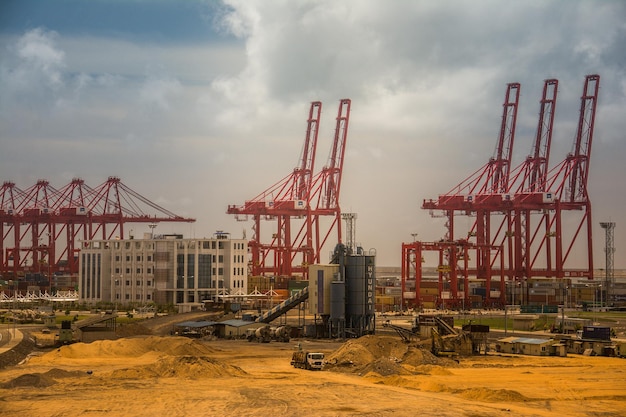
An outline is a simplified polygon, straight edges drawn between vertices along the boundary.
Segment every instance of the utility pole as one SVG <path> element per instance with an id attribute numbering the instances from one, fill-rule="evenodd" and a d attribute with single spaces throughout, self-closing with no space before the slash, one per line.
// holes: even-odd
<path id="1" fill-rule="evenodd" d="M 605 231 L 605 278 L 604 287 L 607 292 L 607 298 L 606 296 L 607 305 L 609 305 L 609 300 L 613 299 L 614 285 L 614 254 L 615 250 L 614 243 L 614 230 L 616 223 L 614 222 L 601 222 L 600 225 Z"/>

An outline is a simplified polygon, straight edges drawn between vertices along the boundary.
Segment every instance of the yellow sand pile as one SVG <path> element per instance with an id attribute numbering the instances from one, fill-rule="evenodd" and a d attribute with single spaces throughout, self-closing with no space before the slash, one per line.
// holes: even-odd
<path id="1" fill-rule="evenodd" d="M 131 379 L 162 378 L 183 378 L 190 379 L 205 378 L 228 377 L 234 377 L 246 375 L 246 372 L 239 367 L 225 364 L 221 362 L 205 356 L 168 356 L 160 358 L 154 363 L 147 365 L 112 371 L 109 375 L 115 379 Z"/>
<path id="2" fill-rule="evenodd" d="M 365 375 L 371 372 L 384 376 L 395 375 L 403 375 L 423 373 L 430 373 L 432 369 L 424 370 L 419 368 L 425 365 L 444 365 L 451 366 L 454 362 L 436 357 L 428 351 L 415 346 L 408 345 L 398 338 L 390 336 L 382 336 L 368 335 L 357 339 L 350 340 L 326 358 L 327 369 L 342 372 L 351 372 Z"/>
<path id="3" fill-rule="evenodd" d="M 474 400 L 486 402 L 523 402 L 531 400 L 518 392 L 513 390 L 501 389 L 496 390 L 485 388 L 475 388 L 473 389 L 467 389 L 460 392 L 459 395 L 464 398 L 470 400 Z"/>
<path id="4" fill-rule="evenodd" d="M 31 362 L 45 365 L 52 364 L 58 365 L 63 363 L 72 367 L 78 364 L 97 362 L 114 364 L 118 369 L 108 370 L 104 373 L 94 371 L 94 375 L 111 377 L 115 379 L 138 379 L 163 377 L 198 378 L 208 378 L 246 375 L 244 371 L 238 367 L 225 364 L 211 357 L 215 349 L 195 340 L 182 337 L 169 337 L 146 336 L 142 337 L 126 338 L 112 341 L 106 340 L 89 343 L 78 343 L 63 347 L 37 358 L 33 358 Z M 49 371 L 50 375 L 42 374 L 39 378 L 42 382 L 32 381 L 40 384 L 54 382 L 54 378 L 67 376 L 72 373 L 57 369 Z"/>
<path id="5" fill-rule="evenodd" d="M 44 388 L 55 384 L 57 379 L 84 376 L 89 375 L 85 372 L 67 371 L 57 368 L 53 368 L 43 373 L 29 373 L 21 375 L 1 385 L 1 387 L 6 389 L 20 387 L 35 387 Z"/>
<path id="6" fill-rule="evenodd" d="M 146 337 L 127 338 L 115 340 L 109 340 L 95 341 L 91 343 L 78 343 L 62 347 L 41 357 L 33 360 L 43 363 L 56 361 L 60 358 L 73 359 L 96 358 L 131 357 L 138 357 L 150 353 L 178 356 L 182 355 L 201 356 L 209 355 L 215 351 L 213 349 L 201 343 L 191 339 L 182 337 L 165 337 L 150 336 Z"/>

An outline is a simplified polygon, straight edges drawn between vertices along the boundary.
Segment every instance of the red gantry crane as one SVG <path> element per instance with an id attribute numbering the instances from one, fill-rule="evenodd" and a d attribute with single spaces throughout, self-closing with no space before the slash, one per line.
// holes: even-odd
<path id="1" fill-rule="evenodd" d="M 264 275 L 292 277 L 295 273 L 306 277 L 309 264 L 319 262 L 322 248 L 334 229 L 338 230 L 338 241 L 341 241 L 340 223 L 340 211 L 338 203 L 350 106 L 350 100 L 341 100 L 337 122 L 337 127 L 329 165 L 323 168 L 320 173 L 314 176 L 314 167 L 322 103 L 317 101 L 311 103 L 303 151 L 298 166 L 293 172 L 241 206 L 232 205 L 227 208 L 227 214 L 234 214 L 237 220 L 246 221 L 250 215 L 253 221 L 253 236 L 249 243 L 252 257 L 251 261 L 250 274 L 257 276 Z M 263 220 L 276 221 L 276 232 L 272 234 L 269 243 L 263 243 L 261 226 Z M 325 216 L 334 216 L 330 227 L 324 231 L 320 219 Z"/>
<path id="2" fill-rule="evenodd" d="M 440 251 L 439 274 L 439 297 L 442 297 L 443 283 L 451 285 L 451 304 L 459 304 L 454 296 L 456 271 L 462 271 L 464 278 L 473 274 L 479 279 L 486 279 L 485 304 L 490 305 L 490 277 L 497 275 L 499 260 L 500 284 L 500 302 L 504 302 L 506 277 L 515 283 L 520 283 L 528 293 L 528 286 L 523 283 L 533 277 L 593 277 L 591 204 L 588 193 L 587 182 L 599 83 L 599 75 L 588 75 L 585 80 L 578 127 L 572 153 L 559 165 L 548 172 L 549 158 L 558 86 L 558 81 L 553 79 L 545 80 L 537 132 L 531 155 L 510 173 L 495 168 L 499 150 L 507 150 L 502 134 L 505 125 L 507 100 L 505 102 L 505 113 L 496 155 L 487 165 L 436 201 L 430 200 L 424 202 L 423 208 L 431 210 L 443 210 L 448 220 L 446 237 L 440 242 L 429 243 L 415 242 L 403 245 L 403 293 L 415 274 L 416 295 L 412 295 L 410 286 L 407 294 L 416 300 L 406 299 L 408 303 L 420 304 L 419 283 L 421 276 L 421 250 L 436 250 Z M 468 239 L 454 239 L 454 213 L 476 216 L 476 220 L 468 233 Z M 586 251 L 586 266 L 577 266 L 573 254 L 578 247 Z M 476 249 L 476 268 L 467 266 L 467 248 Z M 464 286 L 465 298 L 460 301 L 467 302 L 467 286 Z M 499 225 L 496 216 L 503 218 Z M 476 238 L 476 244 L 467 241 Z M 503 161 L 510 165 L 510 158 Z M 459 267 L 455 261 L 463 261 Z M 514 122 L 506 124 L 514 127 Z"/>
<path id="3" fill-rule="evenodd" d="M 95 188 L 88 187 L 82 179 L 75 179 L 61 189 L 55 189 L 45 180 L 40 180 L 33 186 L 25 190 L 18 189 L 13 182 L 5 182 L 0 190 L 0 272 L 4 279 L 24 279 L 27 274 L 34 274 L 49 280 L 50 275 L 57 272 L 72 274 L 78 273 L 78 254 L 81 240 L 110 239 L 115 236 L 124 237 L 124 224 L 129 223 L 189 222 L 196 220 L 179 216 L 155 204 L 123 184 L 118 177 L 110 177 L 106 182 Z"/>

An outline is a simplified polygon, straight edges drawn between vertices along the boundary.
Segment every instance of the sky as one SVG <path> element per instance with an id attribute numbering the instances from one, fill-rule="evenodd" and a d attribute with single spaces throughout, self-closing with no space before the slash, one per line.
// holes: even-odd
<path id="1" fill-rule="evenodd" d="M 400 266 L 402 242 L 439 240 L 445 233 L 444 221 L 421 209 L 422 201 L 447 192 L 492 158 L 498 138 L 506 84 L 519 81 L 521 91 L 512 166 L 518 165 L 530 152 L 536 131 L 543 80 L 553 78 L 560 80 L 550 161 L 558 164 L 573 148 L 585 75 L 598 73 L 601 78 L 589 178 L 594 224 L 594 264 L 603 268 L 605 237 L 600 221 L 615 221 L 615 268 L 626 268 L 626 180 L 626 47 L 626 1 L 543 0 L 504 2 L 498 0 L 394 1 L 360 0 L 171 1 L 165 0 L 5 0 L 0 3 L 0 178 L 24 190 L 44 178 L 57 189 L 80 177 L 92 188 L 115 176 L 132 189 L 178 215 L 198 219 L 192 224 L 159 224 L 155 233 L 179 232 L 188 237 L 209 237 L 221 229 L 235 238 L 252 237 L 251 223 L 239 222 L 225 212 L 229 205 L 241 205 L 290 173 L 298 165 L 311 101 L 323 101 L 316 166 L 321 167 L 329 157 L 339 99 L 350 98 L 352 102 L 340 202 L 343 211 L 356 213 L 356 240 L 365 250 L 376 249 L 378 266 Z M 137 225 L 134 234 L 149 232 L 147 225 Z M 470 224 L 474 218 L 459 218 L 457 222 Z"/>

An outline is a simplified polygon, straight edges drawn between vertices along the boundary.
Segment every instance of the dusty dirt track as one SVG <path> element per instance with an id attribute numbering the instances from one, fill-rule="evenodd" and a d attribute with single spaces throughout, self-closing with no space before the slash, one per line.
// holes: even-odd
<path id="1" fill-rule="evenodd" d="M 346 416 L 357 415 L 380 416 L 626 416 L 626 360 L 614 358 L 571 356 L 566 358 L 487 355 L 463 359 L 458 363 L 433 357 L 428 351 L 408 346 L 394 336 L 369 336 L 344 343 L 306 340 L 263 344 L 226 340 L 199 341 L 178 337 L 138 336 L 119 340 L 70 345 L 30 359 L 26 363 L 0 371 L 0 415 L 13 416 L 162 416 L 225 416 Z M 292 368 L 289 362 L 293 350 L 299 342 L 303 349 L 325 352 L 330 363 L 325 371 L 309 371 Z"/>

